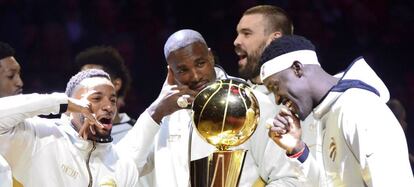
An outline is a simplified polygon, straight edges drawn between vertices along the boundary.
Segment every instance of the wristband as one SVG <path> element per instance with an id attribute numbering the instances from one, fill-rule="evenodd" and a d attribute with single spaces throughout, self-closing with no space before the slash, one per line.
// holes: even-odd
<path id="1" fill-rule="evenodd" d="M 300 157 L 303 153 L 306 147 L 306 146 L 302 148 L 302 150 L 296 153 L 291 155 L 289 154 L 286 155 L 290 158 L 296 158 Z"/>
<path id="2" fill-rule="evenodd" d="M 305 148 L 303 152 L 303 153 L 296 159 L 302 163 L 304 163 L 308 157 L 309 153 L 309 150 L 306 144 L 305 143 Z"/>
<path id="3" fill-rule="evenodd" d="M 295 158 L 302 163 L 305 162 L 309 154 L 309 150 L 306 144 L 304 144 L 304 148 L 300 151 L 294 154 L 288 154 L 286 155 L 290 158 Z"/>

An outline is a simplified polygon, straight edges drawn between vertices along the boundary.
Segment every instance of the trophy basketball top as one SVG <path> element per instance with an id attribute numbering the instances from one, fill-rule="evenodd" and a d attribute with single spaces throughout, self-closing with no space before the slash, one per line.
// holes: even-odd
<path id="1" fill-rule="evenodd" d="M 253 93 L 253 90 L 243 81 L 236 79 L 226 79 L 217 81 L 200 91 L 196 96 L 192 106 L 193 112 L 193 121 L 200 136 L 210 144 L 214 146 L 221 151 L 226 150 L 230 147 L 239 145 L 246 141 L 254 132 L 258 124 L 260 111 L 257 99 Z"/>

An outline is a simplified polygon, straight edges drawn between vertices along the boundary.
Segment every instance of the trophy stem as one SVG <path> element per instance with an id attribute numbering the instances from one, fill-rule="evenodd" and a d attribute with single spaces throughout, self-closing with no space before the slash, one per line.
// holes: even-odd
<path id="1" fill-rule="evenodd" d="M 224 151 L 217 151 L 207 157 L 197 160 L 191 162 L 191 187 L 237 187 L 239 183 L 244 161 L 247 151 L 245 150 L 228 150 Z"/>

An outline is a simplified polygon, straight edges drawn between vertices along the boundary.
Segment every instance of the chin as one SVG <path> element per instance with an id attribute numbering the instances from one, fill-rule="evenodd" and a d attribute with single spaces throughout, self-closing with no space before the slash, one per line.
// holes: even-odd
<path id="1" fill-rule="evenodd" d="M 111 131 L 107 131 L 101 132 L 97 131 L 95 136 L 101 138 L 106 138 L 111 136 Z"/>

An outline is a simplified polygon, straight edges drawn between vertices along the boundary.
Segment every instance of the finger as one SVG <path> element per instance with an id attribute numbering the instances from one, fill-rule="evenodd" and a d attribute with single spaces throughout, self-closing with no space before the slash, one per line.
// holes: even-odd
<path id="1" fill-rule="evenodd" d="M 269 129 L 274 126 L 273 123 L 274 123 L 274 119 L 270 118 L 266 120 L 266 128 Z"/>
<path id="2" fill-rule="evenodd" d="M 269 130 L 268 132 L 268 136 L 273 139 L 279 139 L 282 137 L 280 135 L 275 132 Z"/>
<path id="3" fill-rule="evenodd" d="M 276 118 L 277 119 L 275 119 L 270 118 L 266 120 L 266 128 L 269 129 L 273 127 L 277 127 L 285 129 L 288 129 L 287 121 L 286 123 L 285 122 L 281 122 L 280 120 Z M 283 119 L 283 121 L 286 121 L 286 120 Z M 282 118 L 284 117 L 279 117 Z"/>
<path id="4" fill-rule="evenodd" d="M 86 132 L 89 127 L 89 123 L 84 123 L 79 130 L 79 136 L 85 140 L 87 139 L 87 134 Z"/>
<path id="5" fill-rule="evenodd" d="M 279 113 L 280 115 L 285 116 L 290 116 L 294 114 L 291 112 L 291 111 L 284 107 L 281 107 Z"/>
<path id="6" fill-rule="evenodd" d="M 289 124 L 287 116 L 283 116 L 278 114 L 279 115 L 275 115 L 277 116 L 275 117 L 277 121 L 285 125 L 286 126 L 290 125 Z"/>
<path id="7" fill-rule="evenodd" d="M 95 128 L 94 130 L 92 123 L 89 127 L 90 132 L 94 135 L 96 135 L 96 133 Z"/>
<path id="8" fill-rule="evenodd" d="M 296 119 L 297 120 L 293 119 L 296 117 L 290 116 L 288 116 L 286 117 L 289 123 L 290 129 L 295 130 L 300 129 L 301 125 L 300 126 L 300 121 Z"/>
<path id="9" fill-rule="evenodd" d="M 278 135 L 282 135 L 287 133 L 288 132 L 286 128 L 278 127 L 271 127 L 269 130 L 278 134 Z"/>
<path id="10" fill-rule="evenodd" d="M 180 91 L 181 94 L 182 92 L 182 95 L 187 94 L 185 95 L 195 96 L 198 92 L 195 91 L 189 88 L 189 86 L 185 85 L 179 85 L 175 88 Z"/>
<path id="11" fill-rule="evenodd" d="M 187 94 L 183 94 L 185 95 L 180 96 L 187 100 L 188 103 L 193 103 L 194 99 L 195 100 L 194 96 L 193 96 Z"/>
<path id="12" fill-rule="evenodd" d="M 174 75 L 172 70 L 168 65 L 167 67 L 167 71 L 168 69 L 166 81 L 168 85 L 172 85 L 176 84 Z"/>
<path id="13" fill-rule="evenodd" d="M 88 119 L 90 124 L 93 125 L 95 125 L 102 128 L 104 127 L 97 119 L 95 114 L 92 114 L 90 113 L 86 115 L 87 119 Z"/>

